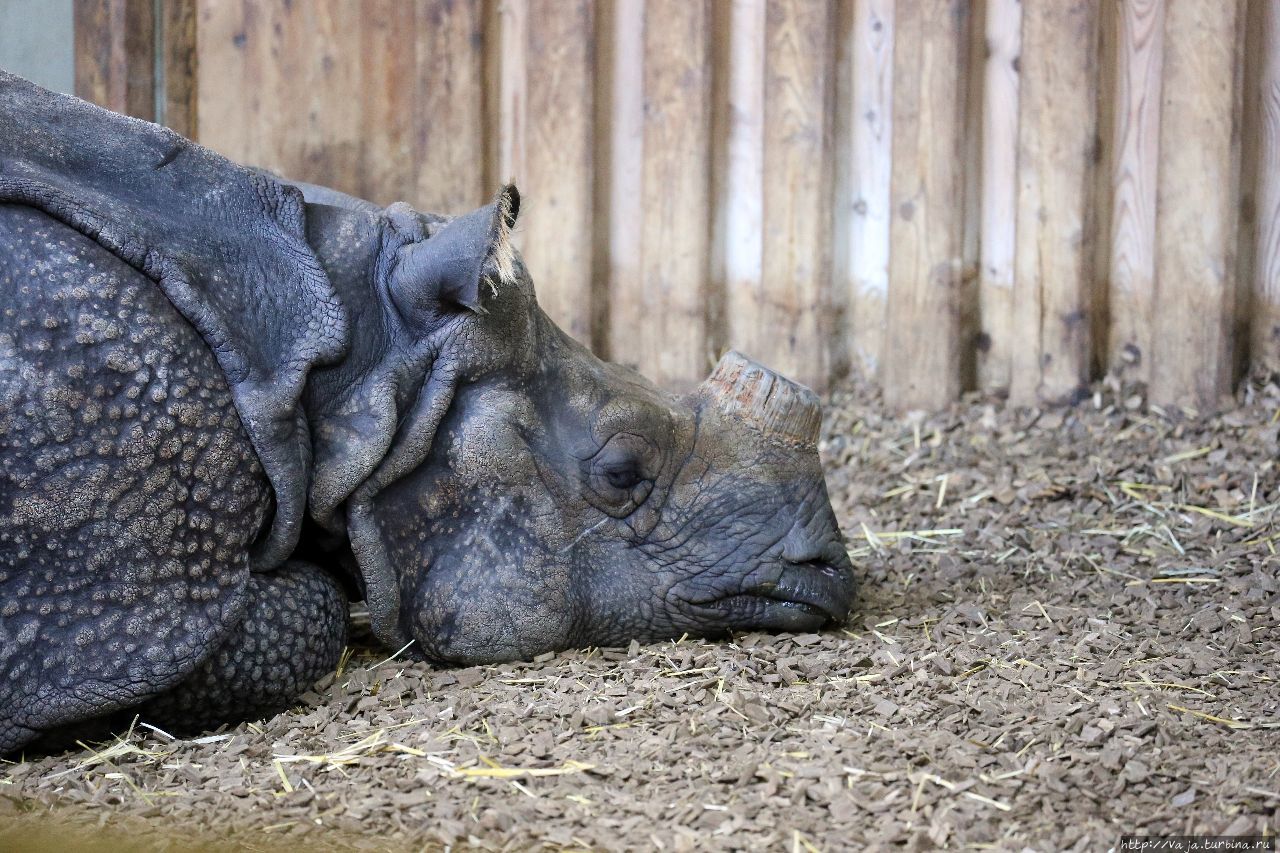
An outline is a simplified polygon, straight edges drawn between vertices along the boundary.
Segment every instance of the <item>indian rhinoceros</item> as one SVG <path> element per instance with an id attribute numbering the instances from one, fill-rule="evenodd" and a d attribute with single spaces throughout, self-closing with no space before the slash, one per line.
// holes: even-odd
<path id="1" fill-rule="evenodd" d="M 811 630 L 847 616 L 854 577 L 827 495 L 816 447 L 821 410 L 814 394 L 731 351 L 699 388 L 684 397 L 663 393 L 631 369 L 603 362 L 557 327 L 538 307 L 528 273 L 509 239 L 521 202 L 514 187 L 503 188 L 492 205 L 455 218 L 419 213 L 401 202 L 385 207 L 239 166 L 159 126 L 120 116 L 0 72 L 0 754 L 127 712 L 159 725 L 193 730 L 286 707 L 334 666 L 346 641 L 349 598 L 367 601 L 373 634 L 391 650 L 442 663 L 496 662 L 574 647 L 758 629 Z"/>

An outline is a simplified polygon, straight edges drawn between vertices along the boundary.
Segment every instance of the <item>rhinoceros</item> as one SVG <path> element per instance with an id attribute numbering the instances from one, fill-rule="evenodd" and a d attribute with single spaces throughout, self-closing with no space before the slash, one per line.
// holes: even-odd
<path id="1" fill-rule="evenodd" d="M 389 649 L 443 664 L 495 663 L 562 649 L 747 630 L 813 630 L 846 617 L 854 592 L 853 571 L 828 498 L 816 446 L 822 412 L 814 393 L 731 351 L 692 394 L 666 394 L 630 368 L 604 362 L 559 329 L 538 307 L 530 277 L 510 238 L 521 204 L 515 187 L 503 187 L 491 205 L 454 218 L 368 202 L 235 164 L 163 127 L 117 115 L 0 72 L 0 755 L 127 714 L 176 729 L 196 730 L 279 710 L 334 668 L 347 639 L 348 601 L 366 601 L 373 635 Z"/>

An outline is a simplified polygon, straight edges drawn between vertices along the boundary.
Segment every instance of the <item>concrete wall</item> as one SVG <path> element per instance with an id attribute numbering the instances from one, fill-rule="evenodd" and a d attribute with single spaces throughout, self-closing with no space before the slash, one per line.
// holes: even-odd
<path id="1" fill-rule="evenodd" d="M 0 67 L 54 90 L 72 93 L 74 86 L 74 66 L 73 11 L 72 0 L 0 0 Z"/>

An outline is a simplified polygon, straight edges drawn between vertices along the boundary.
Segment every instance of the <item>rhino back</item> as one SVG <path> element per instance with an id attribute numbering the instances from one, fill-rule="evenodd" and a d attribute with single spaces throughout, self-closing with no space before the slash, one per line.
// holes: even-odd
<path id="1" fill-rule="evenodd" d="M 0 204 L 0 754 L 49 728 L 131 705 L 168 687 L 191 671 L 240 617 L 248 575 L 247 549 L 263 528 L 271 507 L 271 489 L 237 415 L 226 380 L 205 343 L 150 280 L 91 240 L 32 208 Z"/>

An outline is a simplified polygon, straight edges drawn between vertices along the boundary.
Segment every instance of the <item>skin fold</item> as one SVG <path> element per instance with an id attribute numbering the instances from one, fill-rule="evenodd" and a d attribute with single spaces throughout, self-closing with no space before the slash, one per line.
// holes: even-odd
<path id="1" fill-rule="evenodd" d="M 666 394 L 631 369 L 602 361 L 559 329 L 538 307 L 532 279 L 509 239 L 519 215 L 519 193 L 506 186 L 491 205 L 455 218 L 420 213 L 401 203 L 382 208 L 326 188 L 292 183 L 236 165 L 159 127 L 117 116 L 0 73 L 0 753 L 59 742 L 139 716 L 174 730 L 192 730 L 282 709 L 333 667 L 346 641 L 348 596 L 366 601 L 377 640 L 410 656 L 452 665 L 511 660 L 567 648 L 757 629 L 807 631 L 844 619 L 854 596 L 853 573 L 828 499 L 816 448 L 820 409 L 813 393 L 732 352 L 691 395 Z"/>

